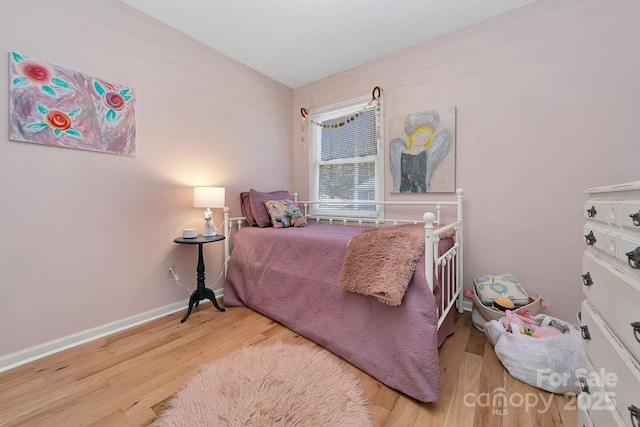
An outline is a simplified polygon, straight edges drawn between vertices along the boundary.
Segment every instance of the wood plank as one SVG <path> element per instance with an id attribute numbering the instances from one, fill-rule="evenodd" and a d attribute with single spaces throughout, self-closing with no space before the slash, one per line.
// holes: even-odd
<path id="1" fill-rule="evenodd" d="M 505 379 L 505 398 L 506 402 L 501 406 L 501 412 L 497 415 L 501 416 L 504 421 L 503 425 L 511 427 L 529 427 L 533 426 L 533 417 L 532 412 L 536 409 L 530 405 L 535 400 L 542 398 L 548 401 L 547 393 L 541 390 L 534 389 L 528 386 L 524 383 L 506 374 Z"/>
<path id="2" fill-rule="evenodd" d="M 367 406 L 371 414 L 371 419 L 374 425 L 384 425 L 389 418 L 399 398 L 399 394 L 394 390 L 372 378 L 370 379 L 377 383 L 377 389 L 374 393 L 370 387 L 364 386 L 365 396 L 372 396 Z"/>
<path id="3" fill-rule="evenodd" d="M 441 393 L 439 400 L 434 403 L 426 403 L 422 405 L 414 423 L 415 426 L 445 426 L 446 418 L 449 408 L 453 406 L 456 403 L 452 403 L 452 396 L 446 393 Z"/>
<path id="4" fill-rule="evenodd" d="M 421 403 L 407 396 L 401 395 L 397 400 L 390 415 L 383 425 L 386 427 L 401 427 L 414 425 L 416 419 L 420 411 Z"/>
<path id="5" fill-rule="evenodd" d="M 469 335 L 465 349 L 466 352 L 482 356 L 484 355 L 485 345 L 487 339 L 484 333 L 476 328 L 472 325 L 470 328 Z"/>
<path id="6" fill-rule="evenodd" d="M 533 426 L 549 426 L 562 425 L 562 416 L 553 394 L 542 390 L 538 390 L 544 397 L 539 399 L 536 403 L 537 403 L 532 409 L 531 413 L 533 420 Z M 577 425 L 577 415 L 576 418 L 576 423 L 573 425 Z"/>
<path id="7" fill-rule="evenodd" d="M 505 418 L 501 415 L 504 410 L 504 399 L 498 397 L 502 390 L 505 390 L 506 383 L 505 382 L 506 372 L 502 364 L 496 355 L 490 342 L 486 339 L 481 373 L 479 382 L 475 420 L 475 425 L 480 426 L 486 425 L 497 426 L 502 426 Z"/>
<path id="8" fill-rule="evenodd" d="M 459 368 L 460 368 L 468 339 L 472 325 L 470 316 L 464 316 L 458 315 L 455 322 L 455 330 L 454 334 L 448 337 L 439 349 L 440 375 L 441 393 L 452 395 L 457 381 Z"/>
<path id="9" fill-rule="evenodd" d="M 464 352 L 458 378 L 451 399 L 452 402 L 462 402 L 462 405 L 449 405 L 444 425 L 459 426 L 464 426 L 473 425 L 475 414 L 475 406 L 464 404 L 468 400 L 468 396 L 475 396 L 478 392 L 480 375 L 482 368 L 483 358 L 475 354 Z"/>
<path id="10" fill-rule="evenodd" d="M 554 395 L 554 401 L 558 409 L 563 425 L 578 425 L 577 401 L 575 396 L 570 396 Z"/>

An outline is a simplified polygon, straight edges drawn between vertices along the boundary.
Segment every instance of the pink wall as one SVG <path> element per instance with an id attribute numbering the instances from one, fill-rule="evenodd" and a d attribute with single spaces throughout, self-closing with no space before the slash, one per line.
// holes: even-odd
<path id="1" fill-rule="evenodd" d="M 552 304 L 551 314 L 574 321 L 580 297 L 583 188 L 640 179 L 640 167 L 633 149 L 637 146 L 640 90 L 639 3 L 634 0 L 541 1 L 517 11 L 293 91 L 289 89 L 115 0 L 28 0 L 4 4 L 0 16 L 0 51 L 11 50 L 137 89 L 137 156 L 133 158 L 13 142 L 0 133 L 0 231 L 3 255 L 0 259 L 0 356 L 188 298 L 194 278 L 195 249 L 175 245 L 172 241 L 186 227 L 202 228 L 201 211 L 190 207 L 192 185 L 221 185 L 227 187 L 227 203 L 238 212 L 237 193 L 260 182 L 272 189 L 286 187 L 306 194 L 308 151 L 299 149 L 299 108 L 320 106 L 370 92 L 376 84 L 384 88 L 386 118 L 438 107 L 457 106 L 457 185 L 466 189 L 466 287 L 474 275 L 487 272 L 514 272 L 527 287 L 539 290 Z M 207 282 L 214 287 L 222 256 L 221 245 L 206 248 Z M 188 290 L 165 278 L 165 266 L 174 262 Z M 8 102 L 0 102 L 0 129 L 8 129 Z M 0 81 L 7 81 L 7 66 L 0 66 Z M 7 84 L 0 84 L 0 98 L 7 98 Z"/>
<path id="2" fill-rule="evenodd" d="M 289 188 L 292 176 L 291 129 L 292 90 L 171 29 L 117 0 L 27 0 L 4 2 L 0 16 L 0 51 L 4 52 L 0 73 L 0 170 L 0 234 L 2 238 L 0 265 L 0 356 L 189 298 L 194 287 L 197 248 L 175 245 L 172 240 L 188 227 L 203 229 L 202 209 L 192 208 L 192 185 L 219 185 L 227 188 L 227 204 L 239 213 L 238 193 L 260 182 L 264 189 Z M 8 51 L 13 51 L 134 88 L 137 96 L 137 156 L 133 158 L 8 141 Z M 213 288 L 222 263 L 222 244 L 205 246 L 207 283 Z M 186 289 L 165 278 L 165 267 L 174 262 Z M 216 212 L 216 223 L 220 223 L 222 212 Z"/>
<path id="3" fill-rule="evenodd" d="M 298 188 L 307 189 L 307 150 L 299 149 L 299 107 L 316 107 L 369 93 L 376 84 L 384 88 L 385 118 L 452 105 L 457 106 L 457 186 L 464 188 L 466 204 L 465 267 L 467 289 L 476 274 L 510 272 L 516 274 L 525 286 L 538 291 L 551 302 L 550 314 L 575 322 L 581 298 L 581 254 L 584 249 L 582 234 L 584 196 L 581 191 L 587 187 L 640 180 L 640 164 L 636 151 L 639 139 L 638 122 L 640 115 L 640 51 L 637 46 L 640 35 L 640 2 L 633 0 L 606 2 L 599 0 L 542 0 L 524 8 L 295 90 L 293 106 L 293 134 L 294 180 Z M 387 171 L 386 187 L 388 193 L 391 183 Z M 393 200 L 409 198 L 404 196 L 387 196 Z"/>

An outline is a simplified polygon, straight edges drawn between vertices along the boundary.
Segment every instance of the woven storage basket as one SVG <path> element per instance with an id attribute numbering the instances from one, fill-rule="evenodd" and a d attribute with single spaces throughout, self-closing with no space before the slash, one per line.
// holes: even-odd
<path id="1" fill-rule="evenodd" d="M 493 320 L 497 320 L 504 316 L 504 312 L 498 311 L 484 305 L 480 302 L 477 296 L 474 296 L 472 312 L 472 321 L 475 327 L 484 332 L 484 324 L 489 321 Z M 541 310 L 541 305 L 540 296 L 537 292 L 530 289 L 525 289 L 529 297 L 529 303 L 517 309 L 526 308 L 529 310 L 529 315 L 534 316 L 540 314 Z"/>

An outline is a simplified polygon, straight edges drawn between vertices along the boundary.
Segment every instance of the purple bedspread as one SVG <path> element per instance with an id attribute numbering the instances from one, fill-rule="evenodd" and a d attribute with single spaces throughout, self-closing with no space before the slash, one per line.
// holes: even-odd
<path id="1" fill-rule="evenodd" d="M 374 298 L 343 291 L 340 287 L 340 272 L 348 241 L 362 227 L 311 223 L 307 227 L 281 229 L 246 227 L 238 231 L 233 238 L 233 251 L 229 261 L 224 294 L 224 304 L 228 306 L 248 306 L 333 352 L 388 386 L 424 402 L 437 401 L 440 391 L 438 353 L 438 346 L 453 330 L 453 311 L 437 332 L 436 299 L 425 283 L 424 256 L 418 261 L 416 271 L 400 306 L 395 307 L 384 304 Z M 450 239 L 440 241 L 442 248 Z M 439 293 L 438 283 L 434 288 Z"/>

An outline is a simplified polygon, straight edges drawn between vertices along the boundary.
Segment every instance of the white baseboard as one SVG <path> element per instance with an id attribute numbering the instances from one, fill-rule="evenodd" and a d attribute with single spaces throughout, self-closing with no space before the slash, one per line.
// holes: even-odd
<path id="1" fill-rule="evenodd" d="M 8 355 L 0 356 L 0 372 L 2 372 L 41 358 L 96 339 L 145 323 L 178 311 L 184 310 L 188 307 L 189 299 L 177 302 L 141 313 L 97 327 L 89 329 L 19 351 Z M 215 294 L 219 298 L 222 294 L 221 289 Z"/>
<path id="2" fill-rule="evenodd" d="M 466 311 L 471 312 L 472 310 L 473 305 L 473 301 L 470 300 L 466 298 L 464 298 L 463 301 L 463 310 Z"/>

